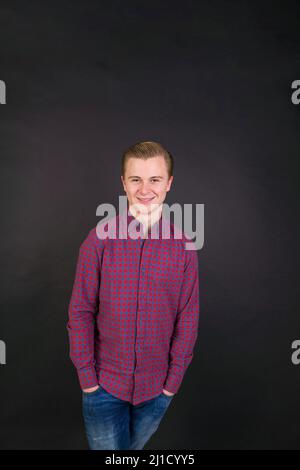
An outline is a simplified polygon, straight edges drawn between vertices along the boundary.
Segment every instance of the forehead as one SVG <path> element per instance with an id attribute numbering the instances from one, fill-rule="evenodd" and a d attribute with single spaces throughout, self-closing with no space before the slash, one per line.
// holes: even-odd
<path id="1" fill-rule="evenodd" d="M 152 157 L 145 160 L 138 158 L 130 157 L 126 165 L 126 173 L 128 177 L 131 176 L 167 176 L 167 166 L 165 161 L 162 156 L 155 156 L 157 157 Z"/>

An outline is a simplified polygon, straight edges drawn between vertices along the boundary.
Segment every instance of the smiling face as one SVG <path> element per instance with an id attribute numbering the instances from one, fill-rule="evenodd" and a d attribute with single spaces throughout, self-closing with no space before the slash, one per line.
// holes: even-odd
<path id="1" fill-rule="evenodd" d="M 128 200 L 130 206 L 132 205 L 142 213 L 150 213 L 163 203 L 166 197 L 166 193 L 170 190 L 171 184 L 173 180 L 173 176 L 169 177 L 165 160 L 162 156 L 155 156 L 145 160 L 133 157 L 129 158 L 126 164 L 125 173 L 121 178 Z"/>

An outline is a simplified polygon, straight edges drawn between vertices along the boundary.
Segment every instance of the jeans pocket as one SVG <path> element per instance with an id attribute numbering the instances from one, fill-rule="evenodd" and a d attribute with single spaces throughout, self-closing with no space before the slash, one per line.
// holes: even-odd
<path id="1" fill-rule="evenodd" d="M 163 392 L 161 392 L 161 396 L 165 397 L 168 401 L 169 400 L 173 398 L 175 396 L 173 395 L 168 395 Z"/>
<path id="2" fill-rule="evenodd" d="M 101 389 L 102 391 L 102 387 L 99 385 L 97 389 L 91 392 L 87 392 L 82 390 L 82 393 L 84 397 L 87 396 L 93 396 L 97 394 L 97 392 L 98 394 Z"/>

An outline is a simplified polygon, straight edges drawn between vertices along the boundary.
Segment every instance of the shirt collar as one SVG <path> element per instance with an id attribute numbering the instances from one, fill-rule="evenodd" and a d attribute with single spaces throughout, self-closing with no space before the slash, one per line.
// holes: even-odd
<path id="1" fill-rule="evenodd" d="M 130 238 L 142 238 L 143 224 L 131 214 L 127 206 L 127 209 L 119 214 L 119 231 L 124 234 L 127 229 Z M 146 238 L 151 239 L 161 239 L 163 231 L 162 225 L 163 215 L 161 212 L 160 218 L 149 228 L 147 233 Z M 127 221 L 127 227 L 125 226 Z M 120 237 L 123 238 L 123 236 Z"/>

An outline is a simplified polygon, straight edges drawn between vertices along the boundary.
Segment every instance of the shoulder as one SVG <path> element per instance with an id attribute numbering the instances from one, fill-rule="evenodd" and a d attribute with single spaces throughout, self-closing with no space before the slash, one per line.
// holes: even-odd
<path id="1" fill-rule="evenodd" d="M 179 226 L 169 221 L 170 227 L 170 231 L 172 240 L 176 242 L 180 247 L 181 252 L 183 257 L 185 261 L 185 265 L 192 263 L 198 263 L 198 253 L 196 244 L 193 240 L 191 236 Z"/>
<path id="2" fill-rule="evenodd" d="M 81 249 L 96 250 L 98 251 L 103 249 L 105 244 L 103 238 L 102 240 L 100 236 L 99 238 L 98 225 L 95 226 L 89 230 L 85 237 L 80 246 Z"/>

